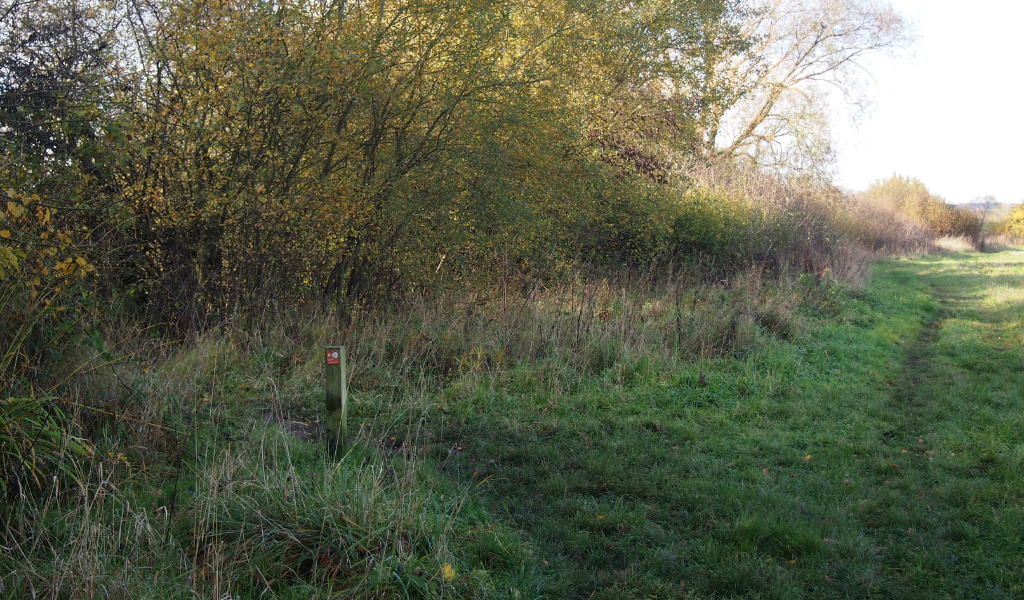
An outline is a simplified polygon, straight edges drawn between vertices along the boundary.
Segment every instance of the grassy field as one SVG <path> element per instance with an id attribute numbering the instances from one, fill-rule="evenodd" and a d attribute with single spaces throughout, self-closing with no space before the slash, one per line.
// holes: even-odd
<path id="1" fill-rule="evenodd" d="M 1024 356 L 1021 351 L 1024 311 L 1024 253 L 955 255 L 879 264 L 867 289 L 837 300 L 810 319 L 811 326 L 795 341 L 766 343 L 742 358 L 676 367 L 650 362 L 605 374 L 580 390 L 556 399 L 530 385 L 527 373 L 504 382 L 481 381 L 475 388 L 449 396 L 458 408 L 444 438 L 465 447 L 458 459 L 442 462 L 455 479 L 488 478 L 481 491 L 493 513 L 523 532 L 538 557 L 535 595 L 586 598 L 661 597 L 779 597 L 1007 598 L 1024 596 Z"/>
<path id="2" fill-rule="evenodd" d="M 701 360 L 654 352 L 621 354 L 616 360 L 592 356 L 575 377 L 565 377 L 566 364 L 545 358 L 434 380 L 413 369 L 384 382 L 369 368 L 353 375 L 355 449 L 340 465 L 325 465 L 316 435 L 322 400 L 317 361 L 291 361 L 294 352 L 317 352 L 317 335 L 292 335 L 293 348 L 266 343 L 244 362 L 228 336 L 209 337 L 171 356 L 137 388 L 150 420 L 190 435 L 154 431 L 147 446 L 131 445 L 128 421 L 104 429 L 99 461 L 82 474 L 78 490 L 12 506 L 0 565 L 0 595 L 54 597 L 348 598 L 359 597 L 651 598 L 1023 598 L 1024 587 L 1024 251 L 993 254 L 952 254 L 880 263 L 862 290 L 809 280 L 796 290 L 802 298 L 788 326 L 768 322 L 721 357 Z"/>

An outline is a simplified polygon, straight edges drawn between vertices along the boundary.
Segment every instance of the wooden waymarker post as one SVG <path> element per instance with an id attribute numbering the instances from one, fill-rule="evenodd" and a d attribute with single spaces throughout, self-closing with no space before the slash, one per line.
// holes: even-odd
<path id="1" fill-rule="evenodd" d="M 330 346 L 326 348 L 325 363 L 326 399 L 327 424 L 326 433 L 328 454 L 332 458 L 339 458 L 346 450 L 348 433 L 347 420 L 347 380 L 345 346 Z"/>

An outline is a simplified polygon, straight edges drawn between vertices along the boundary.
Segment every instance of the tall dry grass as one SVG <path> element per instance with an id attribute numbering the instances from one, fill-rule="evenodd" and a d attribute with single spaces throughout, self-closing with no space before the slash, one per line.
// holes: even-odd
<path id="1" fill-rule="evenodd" d="M 951 252 L 953 253 L 978 251 L 983 244 L 979 241 L 967 236 L 942 236 L 934 239 L 934 244 L 937 249 L 942 252 Z"/>
<path id="2" fill-rule="evenodd" d="M 1014 236 L 1002 233 L 996 234 L 987 234 L 985 235 L 982 249 L 986 252 L 999 252 L 1012 249 L 1018 249 L 1024 246 L 1024 238 Z"/>

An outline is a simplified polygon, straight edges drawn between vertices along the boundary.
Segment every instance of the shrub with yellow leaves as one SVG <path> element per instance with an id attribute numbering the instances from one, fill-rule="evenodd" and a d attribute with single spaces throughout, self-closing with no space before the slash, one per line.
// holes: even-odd
<path id="1" fill-rule="evenodd" d="M 45 205 L 40 197 L 9 188 L 6 192 L 6 204 L 0 213 L 0 382 L 3 386 L 0 408 L 0 492 L 23 491 L 28 487 L 43 485 L 43 476 L 51 467 L 66 468 L 68 451 L 86 453 L 90 449 L 84 442 L 69 434 L 68 420 L 48 396 L 39 392 L 42 381 L 37 367 L 54 341 L 68 332 L 78 320 L 85 292 L 78 284 L 95 269 L 77 250 L 71 234 L 55 222 L 56 209 Z"/>
<path id="2" fill-rule="evenodd" d="M 1010 212 L 1003 222 L 999 224 L 998 233 L 1008 236 L 1016 240 L 1024 240 L 1024 203 L 1015 206 Z"/>
<path id="3" fill-rule="evenodd" d="M 21 374 L 41 348 L 31 354 L 24 344 L 45 320 L 52 319 L 63 320 L 76 309 L 80 298 L 76 285 L 95 269 L 77 250 L 69 232 L 57 226 L 54 219 L 56 211 L 42 203 L 38 195 L 23 194 L 10 187 L 6 192 L 6 206 L 0 214 L 0 299 L 4 308 L 0 318 L 0 348 L 4 352 L 0 364 L 0 379 L 7 394 L 12 393 Z"/>

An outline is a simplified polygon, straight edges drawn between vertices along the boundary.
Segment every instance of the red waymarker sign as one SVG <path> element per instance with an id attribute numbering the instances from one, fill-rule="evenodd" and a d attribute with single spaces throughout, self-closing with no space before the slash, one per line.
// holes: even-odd
<path id="1" fill-rule="evenodd" d="M 338 350 L 328 350 L 326 353 L 326 361 L 328 365 L 336 365 L 340 363 L 339 352 Z"/>

